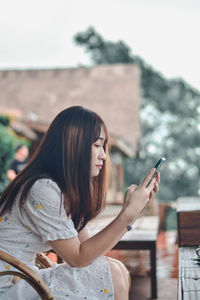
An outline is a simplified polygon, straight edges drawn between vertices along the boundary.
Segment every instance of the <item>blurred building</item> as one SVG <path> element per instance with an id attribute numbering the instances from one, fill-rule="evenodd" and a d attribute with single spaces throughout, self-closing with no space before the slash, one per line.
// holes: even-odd
<path id="1" fill-rule="evenodd" d="M 81 105 L 97 112 L 104 120 L 109 130 L 111 141 L 111 156 L 113 168 L 113 178 L 108 201 L 116 201 L 120 200 L 123 184 L 123 166 L 122 161 L 124 157 L 130 156 L 134 157 L 138 153 L 140 136 L 140 123 L 139 116 L 140 106 L 139 95 L 140 91 L 139 86 L 140 73 L 138 67 L 132 64 L 118 64 L 114 65 L 103 65 L 90 68 L 55 69 L 35 70 L 10 70 L 0 71 L 0 114 L 6 114 L 12 117 L 11 125 L 17 133 L 25 136 L 32 141 L 32 152 L 37 146 L 42 136 L 45 132 L 53 118 L 62 110 L 67 107 L 74 105 Z"/>

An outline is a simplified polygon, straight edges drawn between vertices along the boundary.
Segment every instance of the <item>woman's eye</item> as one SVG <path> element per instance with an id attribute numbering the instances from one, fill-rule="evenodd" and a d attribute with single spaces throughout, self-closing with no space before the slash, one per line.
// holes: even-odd
<path id="1" fill-rule="evenodd" d="M 102 145 L 95 144 L 94 146 L 98 148 Z"/>

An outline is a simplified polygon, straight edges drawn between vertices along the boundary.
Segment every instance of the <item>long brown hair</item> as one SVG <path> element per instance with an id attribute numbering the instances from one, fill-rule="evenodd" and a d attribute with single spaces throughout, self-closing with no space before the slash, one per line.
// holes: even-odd
<path id="1" fill-rule="evenodd" d="M 105 202 L 106 192 L 108 186 L 109 168 L 108 141 L 108 135 L 106 127 L 102 119 L 95 113 L 80 106 L 72 106 L 62 111 L 56 116 L 42 140 L 39 147 L 27 165 L 10 184 L 1 196 L 0 203 L 0 213 L 1 215 L 10 210 L 15 200 L 17 194 L 22 185 L 24 186 L 20 201 L 22 207 L 22 201 L 26 201 L 27 194 L 34 182 L 40 178 L 50 178 L 56 182 L 64 196 L 64 206 L 67 214 L 71 215 L 76 228 L 79 230 L 84 227 L 86 223 L 100 212 Z M 107 158 L 99 175 L 91 180 L 90 172 L 91 168 L 91 151 L 92 145 L 99 137 L 101 130 L 101 126 L 105 132 L 105 139 L 104 148 Z"/>

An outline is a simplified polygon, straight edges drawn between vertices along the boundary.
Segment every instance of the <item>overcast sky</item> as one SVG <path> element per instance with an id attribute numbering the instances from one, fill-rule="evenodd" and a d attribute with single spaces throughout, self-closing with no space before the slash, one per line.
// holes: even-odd
<path id="1" fill-rule="evenodd" d="M 200 0 L 85 0 L 0 0 L 0 69 L 15 68 L 75 67 L 79 64 L 89 64 L 89 57 L 82 49 L 74 44 L 73 37 L 77 32 L 85 30 L 91 25 L 105 38 L 113 41 L 122 40 L 128 44 L 134 54 L 141 56 L 145 61 L 168 78 L 181 77 L 193 86 L 200 90 L 200 43 L 199 39 L 200 19 Z"/>

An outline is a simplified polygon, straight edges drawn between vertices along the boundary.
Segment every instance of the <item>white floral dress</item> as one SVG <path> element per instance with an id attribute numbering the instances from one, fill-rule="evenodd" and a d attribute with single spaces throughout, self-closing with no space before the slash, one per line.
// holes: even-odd
<path id="1" fill-rule="evenodd" d="M 20 191 L 17 196 L 11 212 L 1 217 L 0 218 L 0 249 L 11 254 L 36 271 L 45 281 L 50 288 L 57 300 L 71 299 L 74 300 L 86 299 L 90 300 L 101 299 L 114 299 L 113 287 L 110 269 L 106 257 L 101 257 L 97 259 L 91 264 L 82 268 L 71 267 L 65 263 L 57 265 L 57 263 L 51 268 L 40 270 L 35 266 L 35 259 L 36 253 L 49 250 L 50 248 L 48 241 L 60 239 L 69 239 L 77 236 L 78 234 L 70 217 L 67 216 L 61 200 L 61 192 L 56 183 L 49 179 L 39 179 L 33 185 L 28 194 L 27 199 L 21 210 L 19 206 Z M 2 276 L 0 279 L 0 299 L 5 300 L 11 299 L 14 300 L 32 300 L 41 299 L 35 291 L 27 282 L 21 279 L 15 284 L 12 283 L 13 276 Z M 4 262 L 0 261 L 0 271 L 5 270 L 14 270 L 12 266 Z"/>

